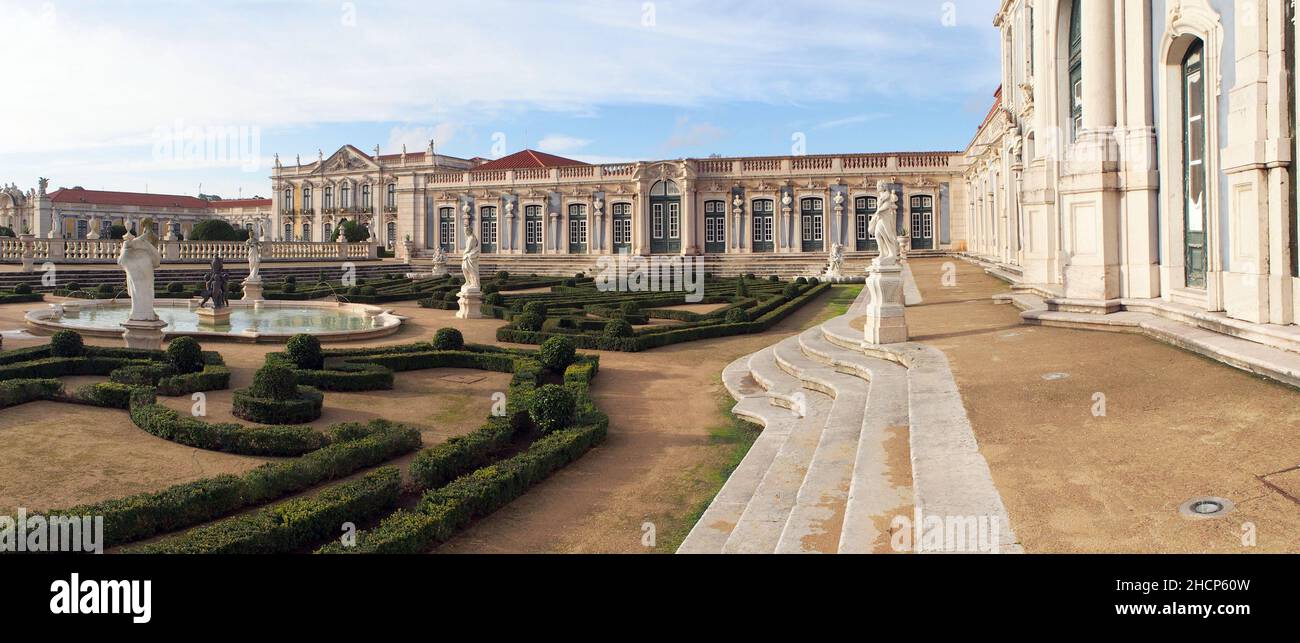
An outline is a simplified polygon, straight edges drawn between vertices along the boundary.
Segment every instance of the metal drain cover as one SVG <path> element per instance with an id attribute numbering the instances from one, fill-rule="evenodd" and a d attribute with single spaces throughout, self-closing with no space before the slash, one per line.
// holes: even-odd
<path id="1" fill-rule="evenodd" d="M 1179 513 L 1185 516 L 1195 518 L 1216 518 L 1221 517 L 1231 512 L 1235 506 L 1230 500 L 1217 497 L 1203 497 L 1190 499 L 1180 506 Z"/>

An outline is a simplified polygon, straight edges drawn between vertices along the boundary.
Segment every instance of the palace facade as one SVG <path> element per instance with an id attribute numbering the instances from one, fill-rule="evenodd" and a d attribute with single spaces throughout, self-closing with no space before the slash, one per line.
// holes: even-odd
<path id="1" fill-rule="evenodd" d="M 309 165 L 277 166 L 274 175 L 276 230 L 281 238 L 326 240 L 342 218 L 355 217 L 402 257 L 419 258 L 441 250 L 454 254 L 462 248 L 465 226 L 473 225 L 486 255 L 605 255 L 625 252 L 638 255 L 805 254 L 816 265 L 837 241 L 849 252 L 869 253 L 875 250 L 868 222 L 875 210 L 878 182 L 883 181 L 899 193 L 905 207 L 897 223 L 916 251 L 962 249 L 965 220 L 952 217 L 965 209 L 962 154 L 953 152 L 688 159 L 595 165 L 527 149 L 492 161 L 434 155 L 432 144 L 424 154 L 369 155 L 350 145 Z"/>
<path id="2" fill-rule="evenodd" d="M 208 197 L 95 190 L 78 187 L 47 190 L 47 180 L 41 179 L 37 188 L 24 191 L 12 184 L 0 188 L 0 225 L 13 231 L 16 235 L 31 234 L 39 238 L 84 239 L 108 239 L 113 224 L 132 230 L 146 218 L 152 219 L 155 232 L 167 238 L 187 238 L 194 225 L 208 219 L 221 218 L 238 227 L 267 234 L 272 214 L 272 200 L 260 198 L 230 200 Z"/>
<path id="3" fill-rule="evenodd" d="M 1295 7 L 1291 0 L 1005 0 L 994 23 L 1002 31 L 1002 84 L 993 109 L 966 153 L 964 181 L 971 198 L 966 207 L 970 255 L 988 264 L 990 270 L 1046 297 L 1051 310 L 1105 313 L 1137 308 L 1176 313 L 1208 313 L 1255 324 L 1296 324 L 1300 285 L 1297 268 Z"/>

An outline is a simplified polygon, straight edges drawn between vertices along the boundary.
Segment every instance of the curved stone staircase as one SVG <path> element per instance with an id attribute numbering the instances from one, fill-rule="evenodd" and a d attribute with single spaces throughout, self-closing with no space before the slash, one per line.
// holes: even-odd
<path id="1" fill-rule="evenodd" d="M 945 357 L 936 350 L 914 343 L 882 347 L 862 346 L 862 331 L 853 327 L 870 297 L 866 289 L 847 314 L 733 362 L 723 371 L 723 382 L 737 403 L 732 412 L 763 427 L 761 434 L 682 544 L 677 553 L 869 553 L 890 550 L 892 520 L 899 514 L 911 521 L 926 516 L 986 516 L 997 525 L 993 551 L 1020 551 L 984 459 L 980 454 Z M 911 471 L 910 481 L 891 468 L 886 445 L 902 428 L 908 429 Z M 942 547 L 927 546 L 916 537 L 915 551 L 941 551 Z"/>

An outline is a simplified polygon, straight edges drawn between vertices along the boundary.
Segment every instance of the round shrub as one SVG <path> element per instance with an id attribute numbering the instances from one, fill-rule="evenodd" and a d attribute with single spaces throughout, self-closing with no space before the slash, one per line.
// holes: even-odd
<path id="1" fill-rule="evenodd" d="M 101 296 L 110 296 L 114 293 L 112 284 L 102 283 L 96 287 L 96 293 Z"/>
<path id="2" fill-rule="evenodd" d="M 502 295 L 498 292 L 490 292 L 484 298 L 484 303 L 494 306 L 500 306 L 503 301 Z"/>
<path id="3" fill-rule="evenodd" d="M 508 281 L 510 276 L 508 271 L 503 270 L 496 272 L 496 280 L 503 283 Z"/>
<path id="4" fill-rule="evenodd" d="M 51 354 L 55 357 L 77 357 L 82 356 L 85 352 L 85 348 L 83 338 L 77 332 L 69 330 L 60 330 L 51 336 Z"/>
<path id="5" fill-rule="evenodd" d="M 481 290 L 485 295 L 490 294 L 498 293 L 500 289 L 498 284 L 492 283 L 487 283 L 482 285 Z"/>
<path id="6" fill-rule="evenodd" d="M 266 364 L 255 373 L 253 384 L 247 391 L 255 397 L 278 401 L 286 401 L 298 398 L 296 376 L 291 368 L 278 364 Z"/>
<path id="7" fill-rule="evenodd" d="M 540 330 L 545 322 L 545 318 L 534 311 L 526 310 L 514 319 L 515 325 L 520 330 L 530 332 L 536 332 Z"/>
<path id="8" fill-rule="evenodd" d="M 29 284 L 25 283 L 18 283 L 14 289 L 14 293 L 19 294 L 32 294 L 32 288 Z"/>
<path id="9" fill-rule="evenodd" d="M 574 275 L 575 280 L 576 279 L 581 279 L 585 278 L 585 273 L 581 272 L 579 272 Z"/>
<path id="10" fill-rule="evenodd" d="M 525 304 L 523 308 L 523 312 L 527 313 L 531 312 L 536 314 L 541 317 L 545 317 L 547 312 L 546 304 L 541 302 L 533 301 Z"/>
<path id="11" fill-rule="evenodd" d="M 640 308 L 636 301 L 624 301 L 619 304 L 619 311 L 626 315 L 638 313 Z"/>
<path id="12" fill-rule="evenodd" d="M 440 328 L 435 334 L 433 342 L 433 347 L 437 350 L 464 350 L 464 339 L 462 333 L 457 328 L 447 328 Z"/>
<path id="13" fill-rule="evenodd" d="M 798 277 L 795 281 L 796 284 L 802 285 L 806 285 L 809 281 L 804 277 Z"/>
<path id="14" fill-rule="evenodd" d="M 166 351 L 166 362 L 176 374 L 184 374 L 201 372 L 204 368 L 205 364 L 200 344 L 193 337 L 184 336 L 173 339 L 169 342 Z"/>
<path id="15" fill-rule="evenodd" d="M 457 291 L 453 290 L 452 291 L 448 291 L 444 294 L 443 298 L 444 302 L 457 303 L 459 299 L 459 295 Z"/>
<path id="16" fill-rule="evenodd" d="M 727 324 L 745 323 L 750 321 L 749 315 L 746 310 L 739 308 L 734 308 L 727 311 L 725 316 L 725 320 Z"/>
<path id="17" fill-rule="evenodd" d="M 634 330 L 631 324 L 625 320 L 621 319 L 615 319 L 607 322 L 603 330 L 604 337 L 614 338 L 624 338 L 634 336 Z"/>
<path id="18" fill-rule="evenodd" d="M 543 434 L 552 432 L 568 426 L 572 421 L 576 406 L 576 401 L 572 392 L 562 386 L 550 384 L 540 387 L 534 392 L 529 401 L 528 412 L 529 416 Z"/>
<path id="19" fill-rule="evenodd" d="M 516 314 L 521 313 L 524 309 L 524 302 L 517 300 L 513 300 L 509 306 L 509 310 Z"/>
<path id="20" fill-rule="evenodd" d="M 81 289 L 81 287 L 79 283 L 75 281 L 70 281 L 65 286 L 66 291 L 77 291 Z"/>
<path id="21" fill-rule="evenodd" d="M 151 362 L 142 364 L 130 364 L 113 370 L 110 374 L 110 382 L 134 386 L 157 386 L 162 378 L 174 375 L 175 371 L 169 366 Z"/>
<path id="22" fill-rule="evenodd" d="M 770 275 L 769 278 L 769 282 L 774 283 L 778 283 L 780 280 L 778 276 L 776 275 Z"/>
<path id="23" fill-rule="evenodd" d="M 170 282 L 167 287 L 167 292 L 174 294 L 182 293 L 185 289 L 184 284 L 180 282 Z"/>
<path id="24" fill-rule="evenodd" d="M 783 295 L 787 298 L 793 299 L 799 295 L 800 289 L 798 285 L 794 283 L 786 285 L 783 290 Z"/>
<path id="25" fill-rule="evenodd" d="M 375 296 L 377 293 L 377 289 L 373 286 L 365 286 L 360 288 L 360 294 L 364 296 Z"/>
<path id="26" fill-rule="evenodd" d="M 301 333 L 291 337 L 286 345 L 286 351 L 290 359 L 299 369 L 312 370 L 320 370 L 324 364 L 324 359 L 320 343 L 317 337 L 311 334 Z"/>
<path id="27" fill-rule="evenodd" d="M 539 358 L 542 365 L 554 372 L 561 373 L 576 359 L 576 349 L 574 343 L 569 337 L 557 336 L 546 340 L 540 347 Z"/>
<path id="28" fill-rule="evenodd" d="M 811 285 L 818 285 L 820 282 L 818 278 L 816 277 L 810 277 L 808 280 L 808 284 Z"/>
<path id="29" fill-rule="evenodd" d="M 290 283 L 286 282 L 282 287 L 282 292 L 286 293 L 291 294 L 296 292 L 296 286 L 294 283 Z"/>
<path id="30" fill-rule="evenodd" d="M 463 281 L 461 277 L 455 276 L 451 276 L 448 281 L 448 284 L 455 286 L 462 285 Z"/>

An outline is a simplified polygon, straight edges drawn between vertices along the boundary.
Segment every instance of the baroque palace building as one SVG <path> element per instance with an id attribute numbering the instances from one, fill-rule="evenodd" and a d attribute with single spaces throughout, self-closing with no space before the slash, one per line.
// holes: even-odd
<path id="1" fill-rule="evenodd" d="M 916 251 L 960 248 L 965 222 L 951 215 L 964 210 L 963 156 L 958 152 L 689 159 L 595 165 L 527 149 L 495 160 L 456 158 L 434 154 L 432 142 L 424 154 L 368 155 L 349 145 L 308 165 L 276 166 L 273 176 L 277 238 L 326 240 L 341 219 L 352 217 L 366 225 L 379 240 L 407 258 L 426 257 L 439 250 L 455 254 L 462 248 L 465 226 L 474 225 L 485 255 L 719 255 L 805 255 L 811 265 L 821 263 L 833 243 L 842 243 L 848 253 L 875 251 L 868 222 L 875 209 L 878 182 L 883 181 L 900 194 L 904 208 L 897 223 Z"/>
<path id="2" fill-rule="evenodd" d="M 1296 148 L 1296 29 L 1293 0 L 1005 0 L 994 23 L 1002 32 L 1002 84 L 992 111 L 966 153 L 964 184 L 968 193 L 969 251 L 993 272 L 1045 297 L 1051 311 L 1105 313 L 1134 310 L 1261 325 L 1295 325 L 1300 289 L 1297 267 Z"/>
<path id="3" fill-rule="evenodd" d="M 145 218 L 152 219 L 155 232 L 167 238 L 187 238 L 194 225 L 204 220 L 222 218 L 236 226 L 267 235 L 272 213 L 272 199 L 259 198 L 224 200 L 218 198 L 84 189 L 79 186 L 48 191 L 46 179 L 41 179 L 37 187 L 24 191 L 12 184 L 0 188 L 0 225 L 13 231 L 16 235 L 29 234 L 39 238 L 85 239 L 109 239 L 112 225 L 119 225 L 133 232 Z"/>

